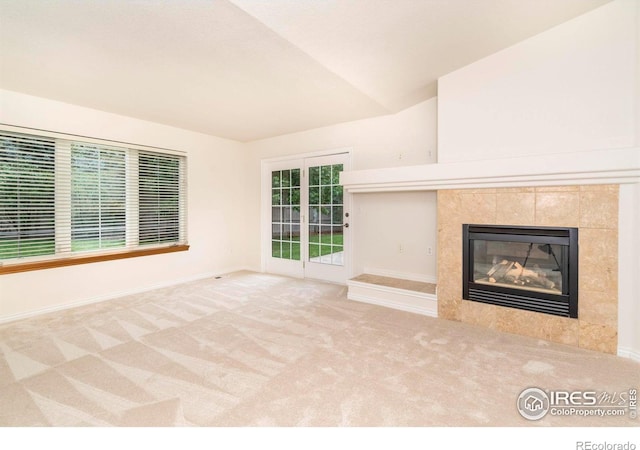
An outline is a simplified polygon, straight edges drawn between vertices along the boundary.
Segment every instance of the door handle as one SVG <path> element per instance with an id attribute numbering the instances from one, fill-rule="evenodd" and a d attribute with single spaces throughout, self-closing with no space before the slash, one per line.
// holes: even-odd
<path id="1" fill-rule="evenodd" d="M 343 223 L 343 227 L 348 228 L 349 227 L 349 223 L 345 223 L 344 225 Z"/>

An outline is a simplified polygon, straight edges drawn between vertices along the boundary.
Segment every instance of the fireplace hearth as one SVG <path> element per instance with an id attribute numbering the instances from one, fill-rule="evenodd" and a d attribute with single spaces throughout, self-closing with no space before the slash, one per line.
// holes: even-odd
<path id="1" fill-rule="evenodd" d="M 578 228 L 506 226 L 463 224 L 463 299 L 466 300 L 572 318 L 578 318 Z"/>

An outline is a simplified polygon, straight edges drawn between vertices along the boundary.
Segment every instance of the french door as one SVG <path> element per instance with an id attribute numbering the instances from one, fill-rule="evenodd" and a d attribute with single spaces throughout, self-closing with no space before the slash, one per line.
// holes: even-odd
<path id="1" fill-rule="evenodd" d="M 350 249 L 349 228 L 349 199 L 339 182 L 339 174 L 348 168 L 349 158 L 347 153 L 334 155 L 275 162 L 268 165 L 268 183 L 271 197 L 270 214 L 270 246 L 266 260 L 266 271 L 274 273 L 280 273 L 298 277 L 305 277 L 343 283 L 348 279 Z"/>

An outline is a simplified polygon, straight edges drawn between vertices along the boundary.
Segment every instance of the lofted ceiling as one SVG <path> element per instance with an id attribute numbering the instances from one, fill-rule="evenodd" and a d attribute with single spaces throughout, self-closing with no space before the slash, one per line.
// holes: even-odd
<path id="1" fill-rule="evenodd" d="M 436 95 L 437 78 L 608 2 L 604 0 L 117 0 L 0 0 L 0 88 L 7 89 L 241 141 L 249 141 L 398 111 Z"/>

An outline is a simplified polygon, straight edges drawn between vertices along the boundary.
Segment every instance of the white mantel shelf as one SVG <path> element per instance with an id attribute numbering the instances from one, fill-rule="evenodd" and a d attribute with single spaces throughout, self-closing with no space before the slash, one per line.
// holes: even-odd
<path id="1" fill-rule="evenodd" d="M 459 162 L 429 164 L 391 168 L 348 171 L 341 173 L 341 182 L 346 190 L 352 193 L 435 190 L 504 187 L 591 184 L 623 184 L 640 182 L 640 148 L 623 148 L 532 156 Z"/>

